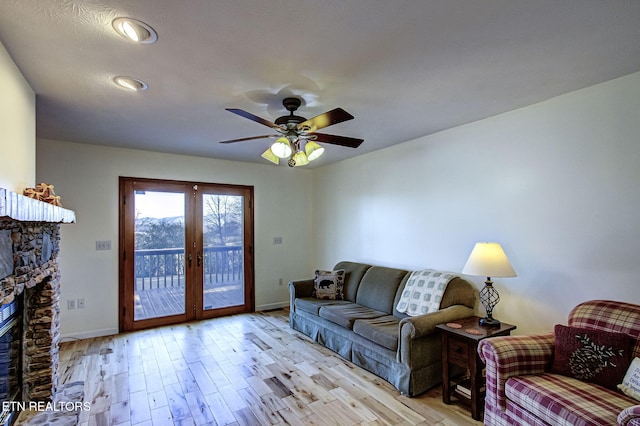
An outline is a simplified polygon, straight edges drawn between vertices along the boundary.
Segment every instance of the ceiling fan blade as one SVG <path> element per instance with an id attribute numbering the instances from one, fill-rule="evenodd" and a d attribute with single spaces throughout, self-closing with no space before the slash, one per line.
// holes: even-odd
<path id="1" fill-rule="evenodd" d="M 226 108 L 226 110 L 258 123 L 259 123 L 272 128 L 281 128 L 278 125 L 268 120 L 264 119 L 260 117 L 243 110 L 234 108 Z"/>
<path id="2" fill-rule="evenodd" d="M 297 127 L 300 130 L 306 130 L 309 132 L 314 132 L 319 129 L 353 119 L 353 116 L 341 108 L 336 108 L 305 121 L 298 124 Z"/>
<path id="3" fill-rule="evenodd" d="M 364 140 L 360 139 L 342 136 L 339 136 L 321 133 L 312 133 L 316 136 L 315 141 L 320 142 L 338 145 L 352 148 L 356 148 L 360 146 Z"/>
<path id="4" fill-rule="evenodd" d="M 232 143 L 245 141 L 258 139 L 267 138 L 274 138 L 280 136 L 278 135 L 261 135 L 263 136 L 258 136 L 242 138 L 230 140 L 220 141 L 220 143 Z"/>

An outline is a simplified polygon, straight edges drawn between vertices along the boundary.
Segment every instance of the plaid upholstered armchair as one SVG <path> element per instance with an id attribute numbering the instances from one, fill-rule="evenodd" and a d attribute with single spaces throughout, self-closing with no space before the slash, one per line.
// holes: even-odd
<path id="1" fill-rule="evenodd" d="M 609 383 L 595 383 L 585 378 L 602 373 L 603 380 L 620 384 L 621 378 L 603 368 L 591 368 L 589 364 L 599 363 L 611 369 L 621 370 L 625 380 L 630 376 L 624 374 L 632 359 L 640 356 L 640 306 L 622 302 L 595 300 L 580 304 L 570 312 L 567 326 L 556 326 L 555 333 L 542 335 L 498 337 L 481 341 L 478 350 L 480 357 L 486 364 L 485 425 L 617 425 L 640 426 L 640 402 L 621 392 Z M 559 339 L 569 329 L 568 337 L 580 342 L 584 347 L 576 349 L 570 356 L 563 358 L 569 344 Z M 620 339 L 617 343 L 595 344 L 593 333 Z M 612 357 L 624 356 L 624 350 L 618 350 L 616 344 L 628 348 L 623 362 Z"/>

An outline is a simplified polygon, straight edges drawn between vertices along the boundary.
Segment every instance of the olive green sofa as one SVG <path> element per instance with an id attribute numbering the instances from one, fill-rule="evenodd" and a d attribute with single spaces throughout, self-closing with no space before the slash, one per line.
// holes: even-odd
<path id="1" fill-rule="evenodd" d="M 404 270 L 345 261 L 335 265 L 334 270 L 344 269 L 346 273 L 344 288 L 344 300 L 322 300 L 312 297 L 314 284 L 312 279 L 289 282 L 290 300 L 290 326 L 308 336 L 318 343 L 336 352 L 346 359 L 386 380 L 397 388 L 403 395 L 415 396 L 440 383 L 442 379 L 441 338 L 434 326 L 473 315 L 478 293 L 469 282 L 457 276 L 450 281 L 442 298 L 439 311 L 411 317 L 397 311 L 397 305 L 411 272 Z"/>

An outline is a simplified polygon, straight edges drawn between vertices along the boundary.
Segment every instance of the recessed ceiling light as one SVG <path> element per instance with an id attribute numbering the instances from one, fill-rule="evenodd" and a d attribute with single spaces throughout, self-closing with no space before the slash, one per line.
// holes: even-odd
<path id="1" fill-rule="evenodd" d="M 150 44 L 155 42 L 158 37 L 156 32 L 152 27 L 145 23 L 132 18 L 117 18 L 112 21 L 112 25 L 115 31 L 122 36 L 134 42 L 144 44 Z"/>
<path id="2" fill-rule="evenodd" d="M 132 77 L 122 76 L 118 76 L 113 79 L 116 84 L 121 87 L 133 91 L 142 91 L 147 89 L 148 87 L 147 83 L 139 79 Z"/>

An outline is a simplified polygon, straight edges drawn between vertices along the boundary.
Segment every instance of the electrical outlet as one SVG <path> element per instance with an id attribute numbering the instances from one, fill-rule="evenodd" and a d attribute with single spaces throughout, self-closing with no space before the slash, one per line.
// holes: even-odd
<path id="1" fill-rule="evenodd" d="M 76 301 L 74 300 L 67 300 L 67 308 L 68 310 L 72 310 L 76 309 Z"/>
<path id="2" fill-rule="evenodd" d="M 283 244 L 283 238 L 281 237 L 273 237 L 273 244 L 275 245 L 279 245 Z"/>
<path id="3" fill-rule="evenodd" d="M 81 298 L 77 299 L 77 308 L 80 309 L 84 309 L 85 307 L 85 300 L 84 298 Z"/>
<path id="4" fill-rule="evenodd" d="M 109 240 L 105 240 L 107 241 L 96 241 L 96 250 L 111 250 L 111 241 Z"/>

